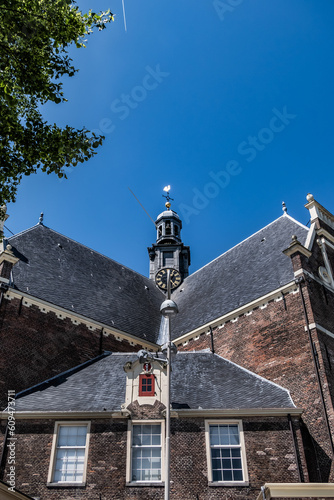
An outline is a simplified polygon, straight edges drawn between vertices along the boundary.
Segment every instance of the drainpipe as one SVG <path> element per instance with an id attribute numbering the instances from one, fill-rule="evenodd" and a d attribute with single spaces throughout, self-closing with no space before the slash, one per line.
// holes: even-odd
<path id="1" fill-rule="evenodd" d="M 306 280 L 301 276 L 294 281 L 298 286 L 301 298 L 306 326 L 307 331 L 315 369 L 317 380 L 317 382 L 320 394 L 324 416 L 330 442 L 331 449 L 332 455 L 332 460 L 334 457 L 334 446 L 330 428 L 325 402 L 323 391 L 321 383 L 320 375 L 317 363 L 316 355 L 312 338 L 311 332 L 309 326 L 309 322 L 306 307 L 305 301 L 301 285 Z"/>
<path id="2" fill-rule="evenodd" d="M 213 331 L 211 326 L 209 327 L 210 329 L 211 345 L 211 350 L 212 354 L 215 354 L 214 345 Z"/>
<path id="3" fill-rule="evenodd" d="M 3 475 L 5 467 L 4 462 L 6 449 L 8 434 L 8 421 L 7 419 L 6 429 L 4 437 L 2 453 L 1 452 L 0 467 L 0 477 L 3 478 Z"/>
<path id="4" fill-rule="evenodd" d="M 299 482 L 304 482 L 304 478 L 302 476 L 301 466 L 298 459 L 297 446 L 296 438 L 292 423 L 291 415 L 289 414 L 288 413 L 288 418 L 289 426 L 293 441 L 294 453 L 295 459 L 297 466 L 298 474 L 298 478 Z"/>

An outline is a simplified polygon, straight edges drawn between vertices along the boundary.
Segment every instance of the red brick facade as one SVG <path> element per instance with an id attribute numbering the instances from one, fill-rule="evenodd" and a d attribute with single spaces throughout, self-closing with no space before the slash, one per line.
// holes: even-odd
<path id="1" fill-rule="evenodd" d="M 103 351 L 130 352 L 136 352 L 141 348 L 141 344 L 131 343 L 123 339 L 118 341 L 114 335 L 104 336 L 100 329 L 91 330 L 83 324 L 74 324 L 69 318 L 59 319 L 54 312 L 43 313 L 36 305 L 26 306 L 18 299 L 9 300 L 4 297 L 0 306 L 0 343 L 1 347 L 0 368 L 0 390 L 2 406 L 6 401 L 7 390 L 13 390 L 17 393 L 97 356 Z"/>
<path id="2" fill-rule="evenodd" d="M 296 459 L 293 438 L 287 417 L 243 417 L 249 482 L 249 486 L 228 488 L 209 486 L 203 418 L 172 419 L 171 454 L 171 498 L 179 500 L 202 500 L 255 498 L 264 482 L 334 482 L 333 450 L 334 432 L 334 297 L 333 286 L 328 286 L 319 276 L 319 267 L 325 267 L 323 255 L 315 235 L 312 248 L 306 249 L 299 243 L 291 255 L 291 266 L 297 279 L 289 292 L 268 300 L 212 330 L 214 351 L 219 355 L 289 390 L 294 404 L 303 410 L 301 420 L 292 420 L 298 450 Z M 97 329 L 91 330 L 84 323 L 74 324 L 69 317 L 60 319 L 53 311 L 42 312 L 36 305 L 27 306 L 17 298 L 9 300 L 4 292 L 1 297 L 0 312 L 0 393 L 4 404 L 7 391 L 13 389 L 18 392 L 97 356 L 104 350 L 123 352 L 137 352 L 143 344 L 123 339 L 119 340 L 113 335 L 106 336 Z M 30 495 L 53 500 L 80 498 L 91 500 L 106 500 L 163 499 L 163 487 L 126 487 L 127 419 L 101 419 L 92 421 L 88 460 L 87 484 L 85 488 L 67 489 L 46 486 L 55 421 L 21 420 L 17 422 L 18 443 L 17 454 L 17 487 Z M 176 342 L 180 350 L 199 350 L 212 348 L 211 336 L 206 333 Z M 322 220 L 317 219 L 313 221 L 315 231 L 325 230 L 330 236 L 326 251 L 332 270 L 334 270 L 334 229 Z M 133 418 L 143 419 L 164 418 L 161 407 L 140 407 L 134 403 L 130 408 Z M 3 277 L 9 277 L 8 264 L 2 266 Z M 3 420 L 1 438 L 3 442 L 5 425 Z M 6 468 L 1 477 L 6 480 Z"/>
<path id="3" fill-rule="evenodd" d="M 249 481 L 249 486 L 241 487 L 222 487 L 208 486 L 208 472 L 203 418 L 171 419 L 171 499 L 180 500 L 254 499 L 265 482 L 298 482 L 298 469 L 295 459 L 293 442 L 287 417 L 248 417 L 243 419 L 243 423 Z M 86 486 L 82 488 L 56 487 L 48 487 L 47 482 L 55 421 L 51 420 L 17 420 L 16 476 L 17 486 L 23 493 L 49 500 L 80 499 L 95 500 L 101 498 L 103 500 L 164 499 L 164 486 L 137 487 L 126 486 L 127 419 L 95 419 L 91 421 L 91 434 L 89 444 L 87 479 Z M 152 418 L 160 413 L 158 407 L 155 412 L 149 412 Z M 8 464 L 3 476 L 5 481 L 8 470 Z M 136 411 L 133 416 L 139 417 Z"/>

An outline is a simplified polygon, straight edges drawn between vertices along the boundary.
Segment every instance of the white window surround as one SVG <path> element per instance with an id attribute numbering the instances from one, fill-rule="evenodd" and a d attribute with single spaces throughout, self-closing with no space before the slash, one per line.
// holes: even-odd
<path id="1" fill-rule="evenodd" d="M 153 485 L 163 486 L 164 482 L 164 474 L 165 452 L 165 420 L 136 420 L 128 421 L 127 446 L 127 452 L 126 475 L 126 485 L 129 486 L 155 486 Z M 132 460 L 133 454 L 132 452 L 133 448 L 132 444 L 133 438 L 133 427 L 136 425 L 161 425 L 161 444 L 160 448 L 161 452 L 161 480 L 143 481 L 140 480 L 136 481 L 132 480 L 132 471 L 133 467 Z"/>
<path id="2" fill-rule="evenodd" d="M 244 434 L 241 420 L 236 420 L 218 419 L 216 420 L 205 420 L 205 427 L 206 449 L 207 455 L 208 477 L 209 486 L 249 486 L 245 449 Z M 216 449 L 234 450 L 239 449 L 240 451 L 241 462 L 243 479 L 234 481 L 228 480 L 213 481 L 213 474 L 211 450 L 215 448 L 210 441 L 210 426 L 230 426 L 228 425 L 237 426 L 239 437 L 239 444 L 235 445 L 217 445 Z"/>
<path id="3" fill-rule="evenodd" d="M 90 433 L 90 421 L 56 421 L 55 425 L 52 446 L 47 485 L 50 486 L 61 486 L 65 487 L 70 486 L 84 486 L 86 482 L 87 463 Z M 57 454 L 59 453 L 61 449 L 72 450 L 80 450 L 80 455 L 83 455 L 83 461 L 81 460 L 83 467 L 81 467 L 82 473 L 80 473 L 80 480 L 76 481 L 68 480 L 70 481 L 57 481 L 55 477 L 56 471 Z M 60 431 L 66 428 L 74 429 L 79 427 L 86 429 L 86 437 L 84 445 L 68 444 L 63 448 L 58 446 L 59 441 Z M 74 465 L 74 469 L 77 474 L 77 465 Z"/>

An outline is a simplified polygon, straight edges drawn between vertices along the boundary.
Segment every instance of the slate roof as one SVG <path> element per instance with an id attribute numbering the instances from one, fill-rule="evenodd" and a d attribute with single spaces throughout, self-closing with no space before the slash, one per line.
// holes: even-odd
<path id="1" fill-rule="evenodd" d="M 15 253 L 21 260 L 13 267 L 13 279 L 15 288 L 36 297 L 66 309 L 149 341 L 155 342 L 161 319 L 160 308 L 164 296 L 151 280 L 92 250 L 38 223 L 32 228 L 8 239 Z"/>
<path id="2" fill-rule="evenodd" d="M 31 295 L 143 339 L 153 342 L 160 341 L 159 332 L 161 319 L 160 308 L 164 295 L 151 280 L 92 250 L 38 223 L 32 228 L 9 239 L 15 253 L 21 260 L 13 267 L 14 287 Z M 172 333 L 174 339 L 274 290 L 291 281 L 294 277 L 290 259 L 281 252 L 290 245 L 292 235 L 296 234 L 301 243 L 305 242 L 308 229 L 285 214 L 185 279 L 182 285 L 172 295 L 179 308 L 179 313 L 173 321 Z"/>
<path id="3" fill-rule="evenodd" d="M 171 400 L 173 408 L 207 409 L 268 408 L 291 408 L 295 407 L 287 390 L 217 355 L 207 351 L 203 352 L 179 352 L 173 361 L 171 383 Z M 121 406 L 125 401 L 126 374 L 123 370 L 123 365 L 129 361 L 137 361 L 135 354 L 114 353 L 107 356 L 58 376 L 49 381 L 21 394 L 16 402 L 16 411 L 114 411 L 121 410 Z"/>
<path id="4" fill-rule="evenodd" d="M 178 305 L 179 313 L 173 320 L 172 334 L 174 339 L 203 325 L 290 282 L 294 277 L 291 260 L 281 252 L 291 244 L 291 236 L 295 234 L 303 245 L 309 229 L 287 215 L 283 215 L 262 229 L 185 279 L 183 283 L 173 294 L 172 298 Z"/>

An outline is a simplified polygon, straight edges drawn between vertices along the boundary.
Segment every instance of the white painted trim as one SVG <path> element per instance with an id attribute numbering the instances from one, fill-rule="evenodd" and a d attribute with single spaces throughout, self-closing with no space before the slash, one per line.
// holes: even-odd
<path id="1" fill-rule="evenodd" d="M 211 418 L 229 418 L 259 416 L 286 416 L 290 414 L 294 416 L 299 416 L 303 413 L 303 409 L 294 407 L 294 408 L 250 408 L 216 409 L 189 409 L 171 410 L 171 416 L 174 418 L 188 418 L 192 417 Z"/>
<path id="2" fill-rule="evenodd" d="M 334 236 L 331 235 L 326 229 L 322 228 L 321 228 L 317 230 L 317 235 L 325 237 L 328 241 L 326 241 L 326 245 L 327 244 L 333 248 L 334 248 L 334 247 L 330 242 L 334 243 Z"/>
<path id="3" fill-rule="evenodd" d="M 265 483 L 264 488 L 266 500 L 270 500 L 273 498 L 312 498 L 316 497 L 329 498 L 334 499 L 334 483 Z M 262 500 L 264 499 L 262 491 L 260 492 L 256 500 Z"/>
<path id="4" fill-rule="evenodd" d="M 73 419 L 77 420 L 81 418 L 88 419 L 98 418 L 101 419 L 108 419 L 129 418 L 130 414 L 128 410 L 124 410 L 120 411 L 88 411 L 90 412 L 81 411 L 16 411 L 15 416 L 16 420 L 44 419 L 68 419 L 69 422 Z M 0 414 L 0 419 L 7 420 L 8 416 L 8 412 L 2 411 Z"/>
<path id="5" fill-rule="evenodd" d="M 205 429 L 206 451 L 207 457 L 208 479 L 209 484 L 220 486 L 243 486 L 248 485 L 248 473 L 246 457 L 246 453 L 243 428 L 242 424 L 242 420 L 224 420 L 220 419 L 218 420 L 205 420 Z M 213 481 L 211 455 L 210 430 L 210 425 L 217 425 L 219 424 L 221 425 L 234 424 L 238 425 L 240 440 L 240 445 L 242 466 L 243 476 L 244 477 L 243 481 L 225 482 L 227 481 L 215 482 Z"/>
<path id="6" fill-rule="evenodd" d="M 328 330 L 320 325 L 316 323 L 311 323 L 313 324 L 309 324 L 309 328 L 312 329 L 316 328 L 318 330 L 328 335 L 333 338 L 334 338 L 334 333 Z M 306 330 L 306 327 L 305 328 Z"/>
<path id="7" fill-rule="evenodd" d="M 15 489 L 13 490 L 15 491 L 8 489 L 12 487 L 9 484 L 5 483 L 0 483 L 0 496 L 1 500 L 15 500 L 13 499 L 22 500 L 34 500 L 33 497 L 23 494 Z"/>
<path id="8" fill-rule="evenodd" d="M 126 470 L 126 485 L 136 486 L 147 485 L 145 486 L 159 485 L 163 485 L 164 481 L 165 463 L 165 420 L 161 419 L 143 420 L 136 419 L 128 421 L 127 440 L 127 447 Z M 133 425 L 146 425 L 161 424 L 161 481 L 139 482 L 133 481 L 131 480 L 132 464 L 132 433 Z"/>
<path id="9" fill-rule="evenodd" d="M 85 453 L 85 457 L 83 477 L 82 482 L 74 484 L 78 486 L 86 484 L 87 467 L 89 446 L 90 434 L 90 421 L 74 421 L 76 422 L 68 421 L 56 421 L 55 424 L 53 438 L 51 453 L 48 475 L 47 484 L 53 484 L 59 486 L 67 486 L 69 482 L 53 482 L 56 460 L 57 442 L 58 438 L 59 428 L 62 426 L 79 426 L 86 427 L 87 431 L 86 436 Z M 75 483 L 70 483 L 71 485 Z"/>
<path id="10" fill-rule="evenodd" d="M 300 269 L 294 273 L 294 276 L 297 277 L 300 275 L 304 274 L 312 279 L 318 283 L 326 287 L 326 288 L 332 292 L 334 291 L 334 288 L 328 283 L 322 280 L 313 274 L 302 268 Z"/>
<path id="11" fill-rule="evenodd" d="M 54 312 L 59 319 L 70 319 L 75 325 L 83 324 L 92 331 L 103 329 L 103 335 L 106 336 L 113 335 L 118 341 L 126 340 L 132 345 L 136 344 L 149 349 L 156 349 L 157 345 L 149 341 L 146 341 L 140 338 L 112 327 L 110 325 L 91 319 L 80 314 L 71 312 L 66 309 L 30 295 L 24 292 L 9 288 L 6 292 L 4 296 L 7 300 L 12 300 L 16 298 L 20 300 L 23 298 L 22 304 L 26 307 L 30 307 L 33 305 L 37 306 L 42 313 Z"/>
<path id="12" fill-rule="evenodd" d="M 309 250 L 311 251 L 314 241 L 316 234 L 316 226 L 314 222 L 312 223 L 307 236 L 306 241 L 304 246 Z"/>
<path id="13" fill-rule="evenodd" d="M 317 241 L 321 251 L 325 265 L 326 270 L 329 276 L 331 281 L 330 285 L 334 288 L 334 282 L 332 268 L 330 262 L 328 258 L 326 247 L 326 241 L 324 237 L 320 237 Z"/>
<path id="14" fill-rule="evenodd" d="M 244 315 L 248 315 L 253 310 L 271 301 L 281 297 L 282 293 L 298 293 L 297 285 L 293 281 L 263 296 L 236 309 L 205 324 L 200 327 L 174 339 L 174 343 L 178 345 L 184 344 L 190 340 L 204 332 L 211 328 L 222 327 L 222 323 L 233 320 L 238 317 Z"/>

